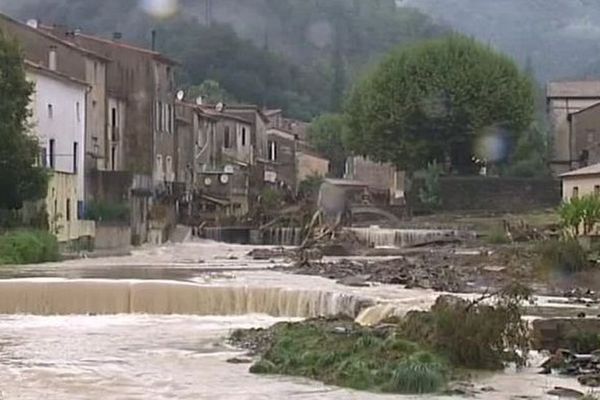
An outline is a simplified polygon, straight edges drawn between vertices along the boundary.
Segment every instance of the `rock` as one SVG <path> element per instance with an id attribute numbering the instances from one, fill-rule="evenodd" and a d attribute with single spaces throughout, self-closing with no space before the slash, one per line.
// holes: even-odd
<path id="1" fill-rule="evenodd" d="M 486 386 L 479 389 L 483 392 L 495 392 L 496 390 L 496 389 L 490 386 Z"/>
<path id="2" fill-rule="evenodd" d="M 226 361 L 227 363 L 236 364 L 248 364 L 253 362 L 253 360 L 249 358 L 243 358 L 235 357 L 227 360 Z"/>
<path id="3" fill-rule="evenodd" d="M 583 375 L 578 377 L 577 379 L 580 384 L 585 386 L 594 387 L 600 387 L 600 374 L 586 374 L 588 375 Z"/>
<path id="4" fill-rule="evenodd" d="M 576 390 L 563 387 L 558 387 L 558 386 L 548 391 L 547 394 L 554 396 L 558 396 L 561 398 L 577 398 L 577 399 L 584 396 L 584 393 L 581 392 Z"/>
<path id="5" fill-rule="evenodd" d="M 336 333 L 341 334 L 346 334 L 348 330 L 344 327 L 338 326 L 339 327 L 335 327 L 333 331 Z"/>
<path id="6" fill-rule="evenodd" d="M 337 281 L 337 283 L 347 286 L 356 287 L 366 287 L 370 286 L 368 282 L 367 283 L 368 276 L 348 276 Z"/>

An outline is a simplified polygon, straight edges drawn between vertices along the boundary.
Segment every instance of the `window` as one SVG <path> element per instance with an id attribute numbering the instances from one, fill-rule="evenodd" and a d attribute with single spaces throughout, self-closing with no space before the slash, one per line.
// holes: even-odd
<path id="1" fill-rule="evenodd" d="M 246 128 L 244 127 L 242 127 L 241 132 L 241 144 L 242 146 L 246 146 L 247 141 L 246 134 Z"/>
<path id="2" fill-rule="evenodd" d="M 111 110 L 110 124 L 111 128 L 111 140 L 114 141 L 118 141 L 117 120 L 117 109 L 114 107 L 112 107 Z"/>
<path id="3" fill-rule="evenodd" d="M 71 201 L 72 200 L 68 199 L 66 201 L 66 211 L 65 209 L 66 220 L 69 221 L 71 220 Z"/>
<path id="4" fill-rule="evenodd" d="M 52 104 L 48 104 L 47 108 L 48 112 L 48 118 L 51 119 L 53 118 L 53 106 Z"/>
<path id="5" fill-rule="evenodd" d="M 55 139 L 50 139 L 49 144 L 49 160 L 50 168 L 54 169 L 55 167 Z"/>
<path id="6" fill-rule="evenodd" d="M 76 110 L 77 122 L 81 122 L 80 105 L 80 104 L 78 101 L 76 104 Z"/>
<path id="7" fill-rule="evenodd" d="M 230 132 L 230 128 L 229 126 L 225 126 L 224 134 L 224 138 L 223 147 L 225 148 L 229 148 L 231 147 Z"/>
<path id="8" fill-rule="evenodd" d="M 78 144 L 79 143 L 75 142 L 73 144 L 73 171 L 76 175 L 78 172 Z"/>
<path id="9" fill-rule="evenodd" d="M 172 181 L 173 168 L 172 167 L 172 158 L 171 156 L 167 156 L 166 159 L 166 178 L 168 181 Z"/>
<path id="10" fill-rule="evenodd" d="M 163 116 L 164 118 L 163 111 L 163 106 L 162 102 L 159 102 L 158 105 L 158 131 L 162 131 L 163 129 Z"/>
<path id="11" fill-rule="evenodd" d="M 111 149 L 111 168 L 114 172 L 116 169 L 116 146 L 112 146 Z"/>
<path id="12" fill-rule="evenodd" d="M 579 189 L 576 185 L 574 188 L 573 186 L 572 193 L 572 198 L 577 198 L 579 194 Z"/>
<path id="13" fill-rule="evenodd" d="M 276 161 L 277 157 L 277 143 L 274 141 L 269 141 L 268 144 L 268 159 L 271 161 Z"/>
<path id="14" fill-rule="evenodd" d="M 594 195 L 598 196 L 599 194 L 600 196 L 600 185 L 595 185 L 594 190 Z"/>
<path id="15" fill-rule="evenodd" d="M 156 105 L 155 115 L 155 119 L 156 131 L 160 131 L 160 112 L 161 114 L 160 107 L 160 102 L 157 102 Z"/>
<path id="16" fill-rule="evenodd" d="M 96 62 L 94 62 L 93 73 L 93 79 L 94 83 L 97 83 L 98 81 L 98 63 Z"/>
<path id="17" fill-rule="evenodd" d="M 159 180 L 163 180 L 164 175 L 163 166 L 163 162 L 162 155 L 158 154 L 156 158 L 156 171 L 155 169 L 156 179 Z"/>

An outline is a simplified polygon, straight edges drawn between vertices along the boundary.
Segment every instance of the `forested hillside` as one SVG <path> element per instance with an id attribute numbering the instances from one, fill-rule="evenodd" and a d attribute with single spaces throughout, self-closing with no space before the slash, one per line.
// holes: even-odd
<path id="1" fill-rule="evenodd" d="M 524 67 L 529 61 L 534 68 L 540 81 L 551 79 L 593 77 L 600 77 L 600 2 L 596 0 L 398 0 L 399 5 L 416 7 L 440 21 L 451 25 L 454 29 L 475 37 L 485 43 L 489 43 L 519 60 Z"/>
<path id="2" fill-rule="evenodd" d="M 56 0 L 0 0 L 0 10 L 20 19 L 37 18 L 46 23 L 58 23 L 80 28 L 87 32 L 108 36 L 115 31 L 123 32 L 125 40 L 148 45 L 151 29 L 158 31 L 158 48 L 182 63 L 181 82 L 186 85 L 197 85 L 208 79 L 217 80 L 224 89 L 241 101 L 284 108 L 292 116 L 308 119 L 323 112 L 338 109 L 343 100 L 344 93 L 356 76 L 380 56 L 396 45 L 443 34 L 447 29 L 433 22 L 425 15 L 413 9 L 397 8 L 393 0 L 222 0 L 210 2 L 211 7 L 207 7 L 207 0 L 180 0 L 177 13 L 167 18 L 158 19 L 144 12 L 136 0 Z"/>

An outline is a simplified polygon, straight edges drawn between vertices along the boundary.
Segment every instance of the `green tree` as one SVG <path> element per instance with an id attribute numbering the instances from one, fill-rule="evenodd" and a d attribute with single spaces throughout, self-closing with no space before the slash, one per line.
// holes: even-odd
<path id="1" fill-rule="evenodd" d="M 393 52 L 361 82 L 354 89 L 345 108 L 349 125 L 348 144 L 350 149 L 379 161 L 387 161 L 409 170 L 425 167 L 432 160 L 442 160 L 449 157 L 454 168 L 465 172 L 474 169 L 472 158 L 476 141 L 492 128 L 509 133 L 509 140 L 516 140 L 532 121 L 534 105 L 532 83 L 509 58 L 471 39 L 458 35 L 452 35 L 447 37 L 401 48 Z"/>
<path id="2" fill-rule="evenodd" d="M 331 174 L 340 178 L 343 174 L 346 158 L 348 154 L 345 148 L 343 139 L 345 127 L 344 117 L 339 114 L 324 114 L 314 120 L 310 126 L 308 133 L 309 141 L 314 148 L 330 160 L 331 166 Z"/>
<path id="3" fill-rule="evenodd" d="M 0 30 L 0 161 L 0 209 L 16 210 L 21 208 L 24 201 L 41 199 L 46 195 L 48 175 L 43 168 L 34 165 L 39 155 L 39 148 L 36 139 L 29 135 L 27 121 L 29 114 L 28 105 L 30 96 L 33 92 L 33 85 L 26 80 L 21 51 L 17 43 L 5 37 Z"/>
<path id="4" fill-rule="evenodd" d="M 229 103 L 236 102 L 235 98 L 220 86 L 219 82 L 212 80 L 206 80 L 199 85 L 190 86 L 186 92 L 186 100 L 193 101 L 199 97 L 202 97 L 203 102 L 211 104 L 215 104 L 219 102 Z"/>

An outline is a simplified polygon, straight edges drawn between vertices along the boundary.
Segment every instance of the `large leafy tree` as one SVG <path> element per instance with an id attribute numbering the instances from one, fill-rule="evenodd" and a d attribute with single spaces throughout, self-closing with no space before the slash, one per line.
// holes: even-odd
<path id="1" fill-rule="evenodd" d="M 308 133 L 309 141 L 314 148 L 330 160 L 331 164 L 331 173 L 336 177 L 341 177 L 343 173 L 346 159 L 348 154 L 345 148 L 343 141 L 345 126 L 344 116 L 338 114 L 324 114 L 314 120 L 310 126 Z"/>
<path id="2" fill-rule="evenodd" d="M 22 55 L 17 43 L 5 37 L 0 30 L 0 209 L 16 210 L 22 207 L 24 201 L 41 199 L 45 196 L 47 188 L 47 174 L 43 168 L 34 165 L 39 154 L 37 140 L 28 134 L 27 119 L 29 115 L 28 103 L 33 90 L 32 84 L 26 80 Z"/>
<path id="3" fill-rule="evenodd" d="M 351 95 L 346 107 L 349 130 L 347 137 L 347 143 L 351 150 L 379 161 L 387 161 L 409 170 L 423 168 L 429 161 L 450 159 L 454 167 L 460 170 L 467 170 L 473 167 L 471 159 L 476 153 L 476 142 L 485 135 L 492 134 L 498 136 L 503 144 L 516 142 L 521 133 L 527 129 L 533 119 L 534 105 L 532 82 L 509 58 L 471 39 L 458 35 L 452 35 L 445 38 L 427 41 L 396 50 L 358 84 Z"/>

